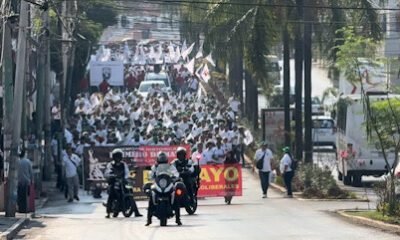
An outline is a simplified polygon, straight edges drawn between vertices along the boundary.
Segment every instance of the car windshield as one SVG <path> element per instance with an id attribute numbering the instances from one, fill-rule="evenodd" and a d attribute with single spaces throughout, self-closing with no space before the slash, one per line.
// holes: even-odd
<path id="1" fill-rule="evenodd" d="M 168 86 L 169 86 L 168 76 L 165 74 L 149 73 L 148 73 L 145 78 L 146 81 L 163 81 L 167 87 Z"/>
<path id="2" fill-rule="evenodd" d="M 148 92 L 150 87 L 155 83 L 147 83 L 145 84 L 141 84 L 138 90 L 140 91 L 138 92 Z M 165 84 L 160 82 L 161 83 L 156 84 L 161 88 L 165 88 Z"/>
<path id="3" fill-rule="evenodd" d="M 314 119 L 313 122 L 313 128 L 324 128 L 329 129 L 334 128 L 334 124 L 333 120 L 325 119 Z"/>
<path id="4" fill-rule="evenodd" d="M 269 72 L 273 72 L 280 71 L 279 66 L 280 65 L 276 62 L 268 62 L 267 65 L 267 71 Z"/>

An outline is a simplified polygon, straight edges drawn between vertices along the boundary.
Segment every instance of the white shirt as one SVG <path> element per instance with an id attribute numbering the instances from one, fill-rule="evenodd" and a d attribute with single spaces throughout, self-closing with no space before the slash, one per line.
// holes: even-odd
<path id="1" fill-rule="evenodd" d="M 192 157 L 191 158 L 194 163 L 197 163 L 198 162 L 200 166 L 203 165 L 207 164 L 207 163 L 203 161 L 204 156 L 203 158 L 204 151 L 203 151 L 200 153 L 199 151 L 195 151 L 192 155 Z"/>
<path id="2" fill-rule="evenodd" d="M 291 166 L 292 160 L 288 154 L 286 152 L 282 158 L 280 162 L 280 171 L 283 173 L 285 170 L 285 166 L 287 166 L 287 168 L 286 172 L 288 172 L 292 171 Z"/>
<path id="3" fill-rule="evenodd" d="M 225 159 L 225 152 L 223 146 L 219 147 L 221 148 L 216 147 L 215 146 L 212 150 L 212 152 L 214 162 L 220 164 L 224 163 Z"/>
<path id="4" fill-rule="evenodd" d="M 230 102 L 230 106 L 232 110 L 233 111 L 237 113 L 239 110 L 240 102 L 237 100 L 232 100 L 232 102 Z"/>
<path id="5" fill-rule="evenodd" d="M 203 155 L 199 165 L 206 165 L 207 163 L 212 161 L 213 160 L 212 157 L 213 152 L 210 148 L 210 150 L 207 150 L 207 149 L 203 151 Z"/>
<path id="6" fill-rule="evenodd" d="M 270 172 L 271 170 L 271 159 L 273 158 L 273 154 L 271 150 L 267 148 L 265 152 L 261 149 L 258 149 L 255 154 L 254 159 L 257 161 L 261 159 L 264 155 L 264 160 L 263 167 L 260 171 L 265 172 Z M 264 154 L 264 152 L 265 153 L 265 157 Z"/>
<path id="7" fill-rule="evenodd" d="M 68 154 L 64 154 L 63 159 L 63 166 L 65 167 L 66 177 L 69 178 L 73 177 L 77 175 L 77 166 L 79 166 L 81 161 L 79 157 L 75 154 L 71 154 L 71 158 Z"/>

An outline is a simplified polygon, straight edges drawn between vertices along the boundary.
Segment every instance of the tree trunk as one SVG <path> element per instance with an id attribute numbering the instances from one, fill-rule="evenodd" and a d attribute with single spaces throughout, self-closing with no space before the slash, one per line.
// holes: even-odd
<path id="1" fill-rule="evenodd" d="M 305 163 L 312 163 L 313 159 L 312 129 L 312 105 L 311 101 L 312 89 L 312 75 L 311 77 L 312 69 L 312 18 L 310 8 L 305 9 L 305 13 L 304 40 L 304 120 L 305 138 L 304 140 L 305 144 L 304 148 L 305 152 Z M 306 0 L 307 5 L 311 4 L 311 0 Z"/>
<path id="2" fill-rule="evenodd" d="M 302 104 L 303 74 L 303 44 L 302 37 L 301 24 L 296 24 L 295 41 L 295 91 L 296 100 L 295 109 L 295 116 L 296 126 L 295 128 L 296 138 L 295 142 L 296 146 L 296 158 L 300 160 L 303 154 L 303 145 L 302 112 Z M 297 8 L 297 17 L 299 23 L 303 20 L 303 0 L 296 0 Z"/>
<path id="3" fill-rule="evenodd" d="M 284 78 L 283 83 L 284 105 L 285 119 L 285 145 L 287 146 L 291 146 L 291 128 L 290 124 L 291 120 L 290 115 L 290 94 L 291 90 L 290 83 L 290 45 L 289 40 L 290 42 L 288 30 L 286 25 L 283 30 L 283 68 L 284 72 L 283 75 Z"/>

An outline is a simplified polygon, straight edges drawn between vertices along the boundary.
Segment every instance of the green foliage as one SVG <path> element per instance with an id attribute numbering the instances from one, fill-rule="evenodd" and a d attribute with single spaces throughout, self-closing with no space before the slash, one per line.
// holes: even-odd
<path id="1" fill-rule="evenodd" d="M 395 216 L 400 217 L 400 200 L 395 191 L 392 190 L 392 187 L 399 188 L 400 185 L 398 181 L 392 181 L 393 178 L 385 178 L 385 181 L 374 184 L 374 190 L 378 198 L 376 209 L 383 216 Z"/>
<path id="2" fill-rule="evenodd" d="M 346 213 L 351 215 L 365 217 L 374 220 L 380 221 L 391 224 L 400 224 L 400 217 L 398 216 L 392 216 L 382 215 L 382 212 L 378 211 L 353 211 L 351 212 L 346 212 Z"/>
<path id="3" fill-rule="evenodd" d="M 354 83 L 361 82 L 360 61 L 361 58 L 373 64 L 378 62 L 376 53 L 377 51 L 378 43 L 371 38 L 365 37 L 357 33 L 353 27 L 349 27 L 338 30 L 343 33 L 344 40 L 344 44 L 338 47 L 337 57 L 337 65 L 340 70 L 343 71 L 345 76 L 348 81 Z"/>
<path id="4" fill-rule="evenodd" d="M 329 169 L 325 168 L 323 169 L 318 166 L 310 164 L 300 166 L 297 174 L 299 179 L 303 186 L 303 196 L 306 198 L 320 198 L 345 199 L 353 197 L 348 191 L 343 190 L 338 186 Z"/>
<path id="5" fill-rule="evenodd" d="M 373 121 L 377 123 L 374 131 L 380 135 L 381 139 L 380 143 L 385 150 L 392 150 L 399 149 L 400 137 L 399 133 L 400 125 L 400 98 L 391 98 L 381 101 L 376 101 L 371 103 L 371 114 L 374 118 Z"/>

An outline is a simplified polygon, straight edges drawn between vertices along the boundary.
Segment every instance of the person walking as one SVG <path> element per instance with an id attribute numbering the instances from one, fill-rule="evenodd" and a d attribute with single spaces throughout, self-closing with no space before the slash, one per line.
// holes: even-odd
<path id="1" fill-rule="evenodd" d="M 66 154 L 64 154 L 63 159 L 63 165 L 65 169 L 65 174 L 68 190 L 68 202 L 72 202 L 73 200 L 74 199 L 78 201 L 79 201 L 78 193 L 79 187 L 78 166 L 80 165 L 81 161 L 81 160 L 77 155 L 73 153 L 72 148 L 71 146 L 67 146 L 66 150 Z"/>
<path id="2" fill-rule="evenodd" d="M 287 190 L 287 196 L 288 198 L 292 198 L 293 197 L 292 192 L 292 181 L 294 174 L 294 170 L 291 168 L 293 159 L 292 158 L 289 147 L 285 147 L 281 150 L 283 150 L 284 154 L 280 162 L 280 171 L 284 180 L 285 185 Z"/>
<path id="3" fill-rule="evenodd" d="M 18 163 L 18 184 L 17 193 L 18 205 L 18 209 L 20 213 L 27 213 L 28 211 L 28 199 L 27 199 L 29 191 L 30 186 L 33 182 L 33 172 L 32 165 L 31 161 L 27 158 L 25 156 L 25 151 L 21 149 L 20 155 L 20 159 Z"/>
<path id="4" fill-rule="evenodd" d="M 269 177 L 271 170 L 271 162 L 273 159 L 273 155 L 272 151 L 268 148 L 268 144 L 266 142 L 262 142 L 261 144 L 261 148 L 258 149 L 255 154 L 254 158 L 256 162 L 263 161 L 262 166 L 263 167 L 259 169 L 259 174 L 262 190 L 262 198 L 267 198 L 267 193 L 269 185 Z"/>

